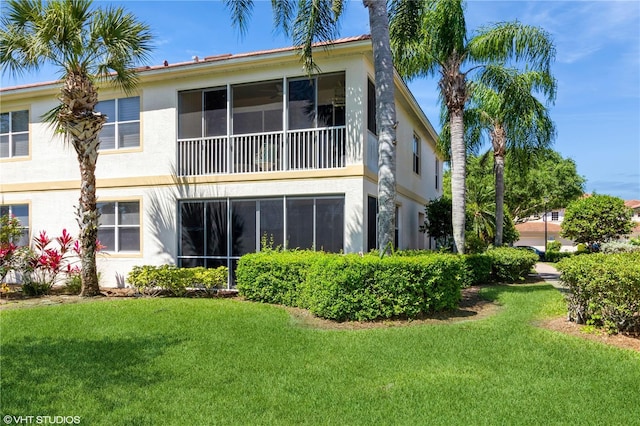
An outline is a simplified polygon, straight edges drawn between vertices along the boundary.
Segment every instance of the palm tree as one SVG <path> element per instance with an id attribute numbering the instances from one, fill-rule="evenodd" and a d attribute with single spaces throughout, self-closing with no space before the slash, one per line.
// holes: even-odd
<path id="1" fill-rule="evenodd" d="M 473 71 L 481 75 L 493 66 L 500 65 L 510 60 L 526 63 L 533 71 L 548 72 L 555 50 L 547 33 L 539 28 L 524 25 L 519 22 L 501 23 L 481 28 L 473 38 L 468 39 L 464 13 L 464 0 L 429 0 L 410 2 L 392 0 L 390 31 L 396 66 L 401 74 L 407 79 L 440 73 L 439 87 L 442 101 L 446 107 L 449 116 L 452 187 L 452 210 L 455 246 L 457 252 L 464 253 L 466 148 L 464 140 L 464 111 L 469 95 L 468 74 Z M 465 71 L 462 66 L 469 66 Z"/>
<path id="2" fill-rule="evenodd" d="M 515 68 L 491 67 L 482 76 L 482 80 L 471 83 L 470 114 L 465 114 L 465 124 L 470 131 L 466 134 L 477 135 L 484 129 L 488 131 L 493 150 L 495 183 L 495 246 L 501 246 L 503 242 L 504 208 L 504 175 L 505 159 L 507 154 L 522 167 L 528 167 L 528 159 L 533 151 L 550 147 L 555 135 L 555 128 L 546 108 L 535 95 L 543 94 L 550 102 L 555 96 L 555 81 L 549 74 L 535 71 L 518 72 Z"/>
<path id="3" fill-rule="evenodd" d="M 0 63 L 3 70 L 16 74 L 28 71 L 37 71 L 45 64 L 52 64 L 59 69 L 62 85 L 59 96 L 60 104 L 46 115 L 45 119 L 64 135 L 76 151 L 80 169 L 81 183 L 78 211 L 78 221 L 80 229 L 82 279 L 81 296 L 94 296 L 100 294 L 95 260 L 99 213 L 96 208 L 96 188 L 95 171 L 99 145 L 99 132 L 108 117 L 93 110 L 98 101 L 97 82 L 108 81 L 129 94 L 133 90 L 137 82 L 134 66 L 140 61 L 146 59 L 150 49 L 151 34 L 147 25 L 137 22 L 134 16 L 120 8 L 93 9 L 91 0 L 63 0 L 44 2 L 37 0 L 10 0 L 5 4 L 0 33 Z"/>
<path id="4" fill-rule="evenodd" d="M 378 244 L 382 254 L 390 252 L 394 239 L 395 228 L 396 170 L 395 150 L 396 132 L 396 119 L 394 87 L 394 71 L 389 34 L 389 17 L 386 0 L 362 0 L 368 11 L 374 59 L 379 158 L 378 169 Z M 272 0 L 275 25 L 292 37 L 294 45 L 300 46 L 302 59 L 307 73 L 318 69 L 312 55 L 312 45 L 317 42 L 328 42 L 337 37 L 340 18 L 343 12 L 344 0 Z M 225 4 L 231 12 L 233 22 L 242 32 L 246 31 L 248 19 L 253 9 L 253 0 L 225 0 Z M 414 0 L 398 0 L 398 2 L 412 3 Z"/>

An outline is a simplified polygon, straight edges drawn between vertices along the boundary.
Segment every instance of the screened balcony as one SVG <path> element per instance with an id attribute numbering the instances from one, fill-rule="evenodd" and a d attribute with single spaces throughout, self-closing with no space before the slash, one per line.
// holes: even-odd
<path id="1" fill-rule="evenodd" d="M 177 157 L 177 171 L 180 176 L 270 172 L 338 168 L 344 167 L 346 142 L 345 114 L 344 73 L 315 76 L 311 78 L 285 79 L 183 92 L 179 93 Z"/>

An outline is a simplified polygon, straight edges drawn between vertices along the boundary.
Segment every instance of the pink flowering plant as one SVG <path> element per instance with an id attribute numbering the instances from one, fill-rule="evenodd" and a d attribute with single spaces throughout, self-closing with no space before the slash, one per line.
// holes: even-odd
<path id="1" fill-rule="evenodd" d="M 25 294 L 32 295 L 48 294 L 52 287 L 56 284 L 66 281 L 71 275 L 80 273 L 77 264 L 80 252 L 80 246 L 77 240 L 70 235 L 67 230 L 63 229 L 61 235 L 55 238 L 50 238 L 45 231 L 41 231 L 38 235 L 33 238 L 32 248 L 26 252 L 23 259 L 22 280 L 22 289 Z"/>

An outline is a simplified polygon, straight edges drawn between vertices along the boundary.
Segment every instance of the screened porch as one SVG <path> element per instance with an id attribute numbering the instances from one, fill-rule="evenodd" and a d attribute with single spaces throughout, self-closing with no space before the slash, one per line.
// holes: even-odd
<path id="1" fill-rule="evenodd" d="M 177 170 L 179 176 L 189 176 L 324 169 L 345 167 L 346 142 L 344 73 L 292 79 L 284 79 L 180 92 L 178 111 Z"/>

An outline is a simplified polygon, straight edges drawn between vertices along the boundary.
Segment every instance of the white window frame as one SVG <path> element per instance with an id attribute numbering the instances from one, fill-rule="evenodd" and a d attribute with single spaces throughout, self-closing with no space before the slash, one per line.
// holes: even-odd
<path id="1" fill-rule="evenodd" d="M 114 148 L 100 148 L 100 151 L 112 151 L 134 149 L 139 149 L 141 146 L 141 131 L 140 108 L 140 96 L 129 96 L 131 97 L 108 99 L 99 102 L 107 102 L 114 101 L 115 105 L 114 112 L 115 116 L 113 122 L 108 122 L 103 125 L 103 128 L 114 126 Z M 138 123 L 138 144 L 134 146 L 120 147 L 119 130 L 119 126 L 122 124 L 131 124 L 134 123 Z M 119 105 L 121 100 L 127 99 L 131 99 L 133 98 L 137 98 L 139 103 L 138 114 L 138 118 L 134 120 L 124 120 L 122 121 L 118 120 L 119 114 Z"/>
<path id="2" fill-rule="evenodd" d="M 101 205 L 114 204 L 114 224 L 108 225 L 99 224 L 98 231 L 107 229 L 113 231 L 114 235 L 114 248 L 107 248 L 103 251 L 107 253 L 126 254 L 136 254 L 141 253 L 142 247 L 142 202 L 138 199 L 133 199 L 129 200 L 107 200 L 98 202 L 97 207 L 99 210 Z M 137 225 L 127 225 L 119 223 L 118 204 L 120 203 L 138 203 L 139 211 L 139 220 Z M 120 248 L 119 234 L 118 229 L 127 228 L 132 229 L 137 228 L 139 231 L 139 239 L 138 250 L 121 250 Z"/>
<path id="3" fill-rule="evenodd" d="M 421 175 L 421 140 L 418 135 L 414 133 L 413 135 L 412 148 L 412 166 L 413 172 L 417 174 L 417 175 Z"/>
<path id="4" fill-rule="evenodd" d="M 14 216 L 13 209 L 18 206 L 27 208 L 27 224 L 20 222 L 20 228 L 22 231 L 22 235 L 16 243 L 19 245 L 29 245 L 30 239 L 30 235 L 29 220 L 31 211 L 29 203 L 19 203 L 8 204 L 4 204 L 0 205 L 0 208 L 8 210 L 8 214 L 11 216 Z"/>
<path id="5" fill-rule="evenodd" d="M 0 157 L 0 159 L 21 158 L 29 157 L 30 151 L 29 131 L 30 113 L 28 109 L 23 110 L 8 111 L 0 114 L 8 114 L 9 131 L 4 133 L 0 133 L 0 137 L 3 136 L 8 136 L 9 152 L 8 156 L 4 156 Z M 27 134 L 27 153 L 24 155 L 15 155 L 13 151 L 13 140 L 14 136 L 19 135 L 24 135 Z M 12 115 L 19 112 L 27 112 L 27 131 L 13 131 L 13 122 Z"/>

